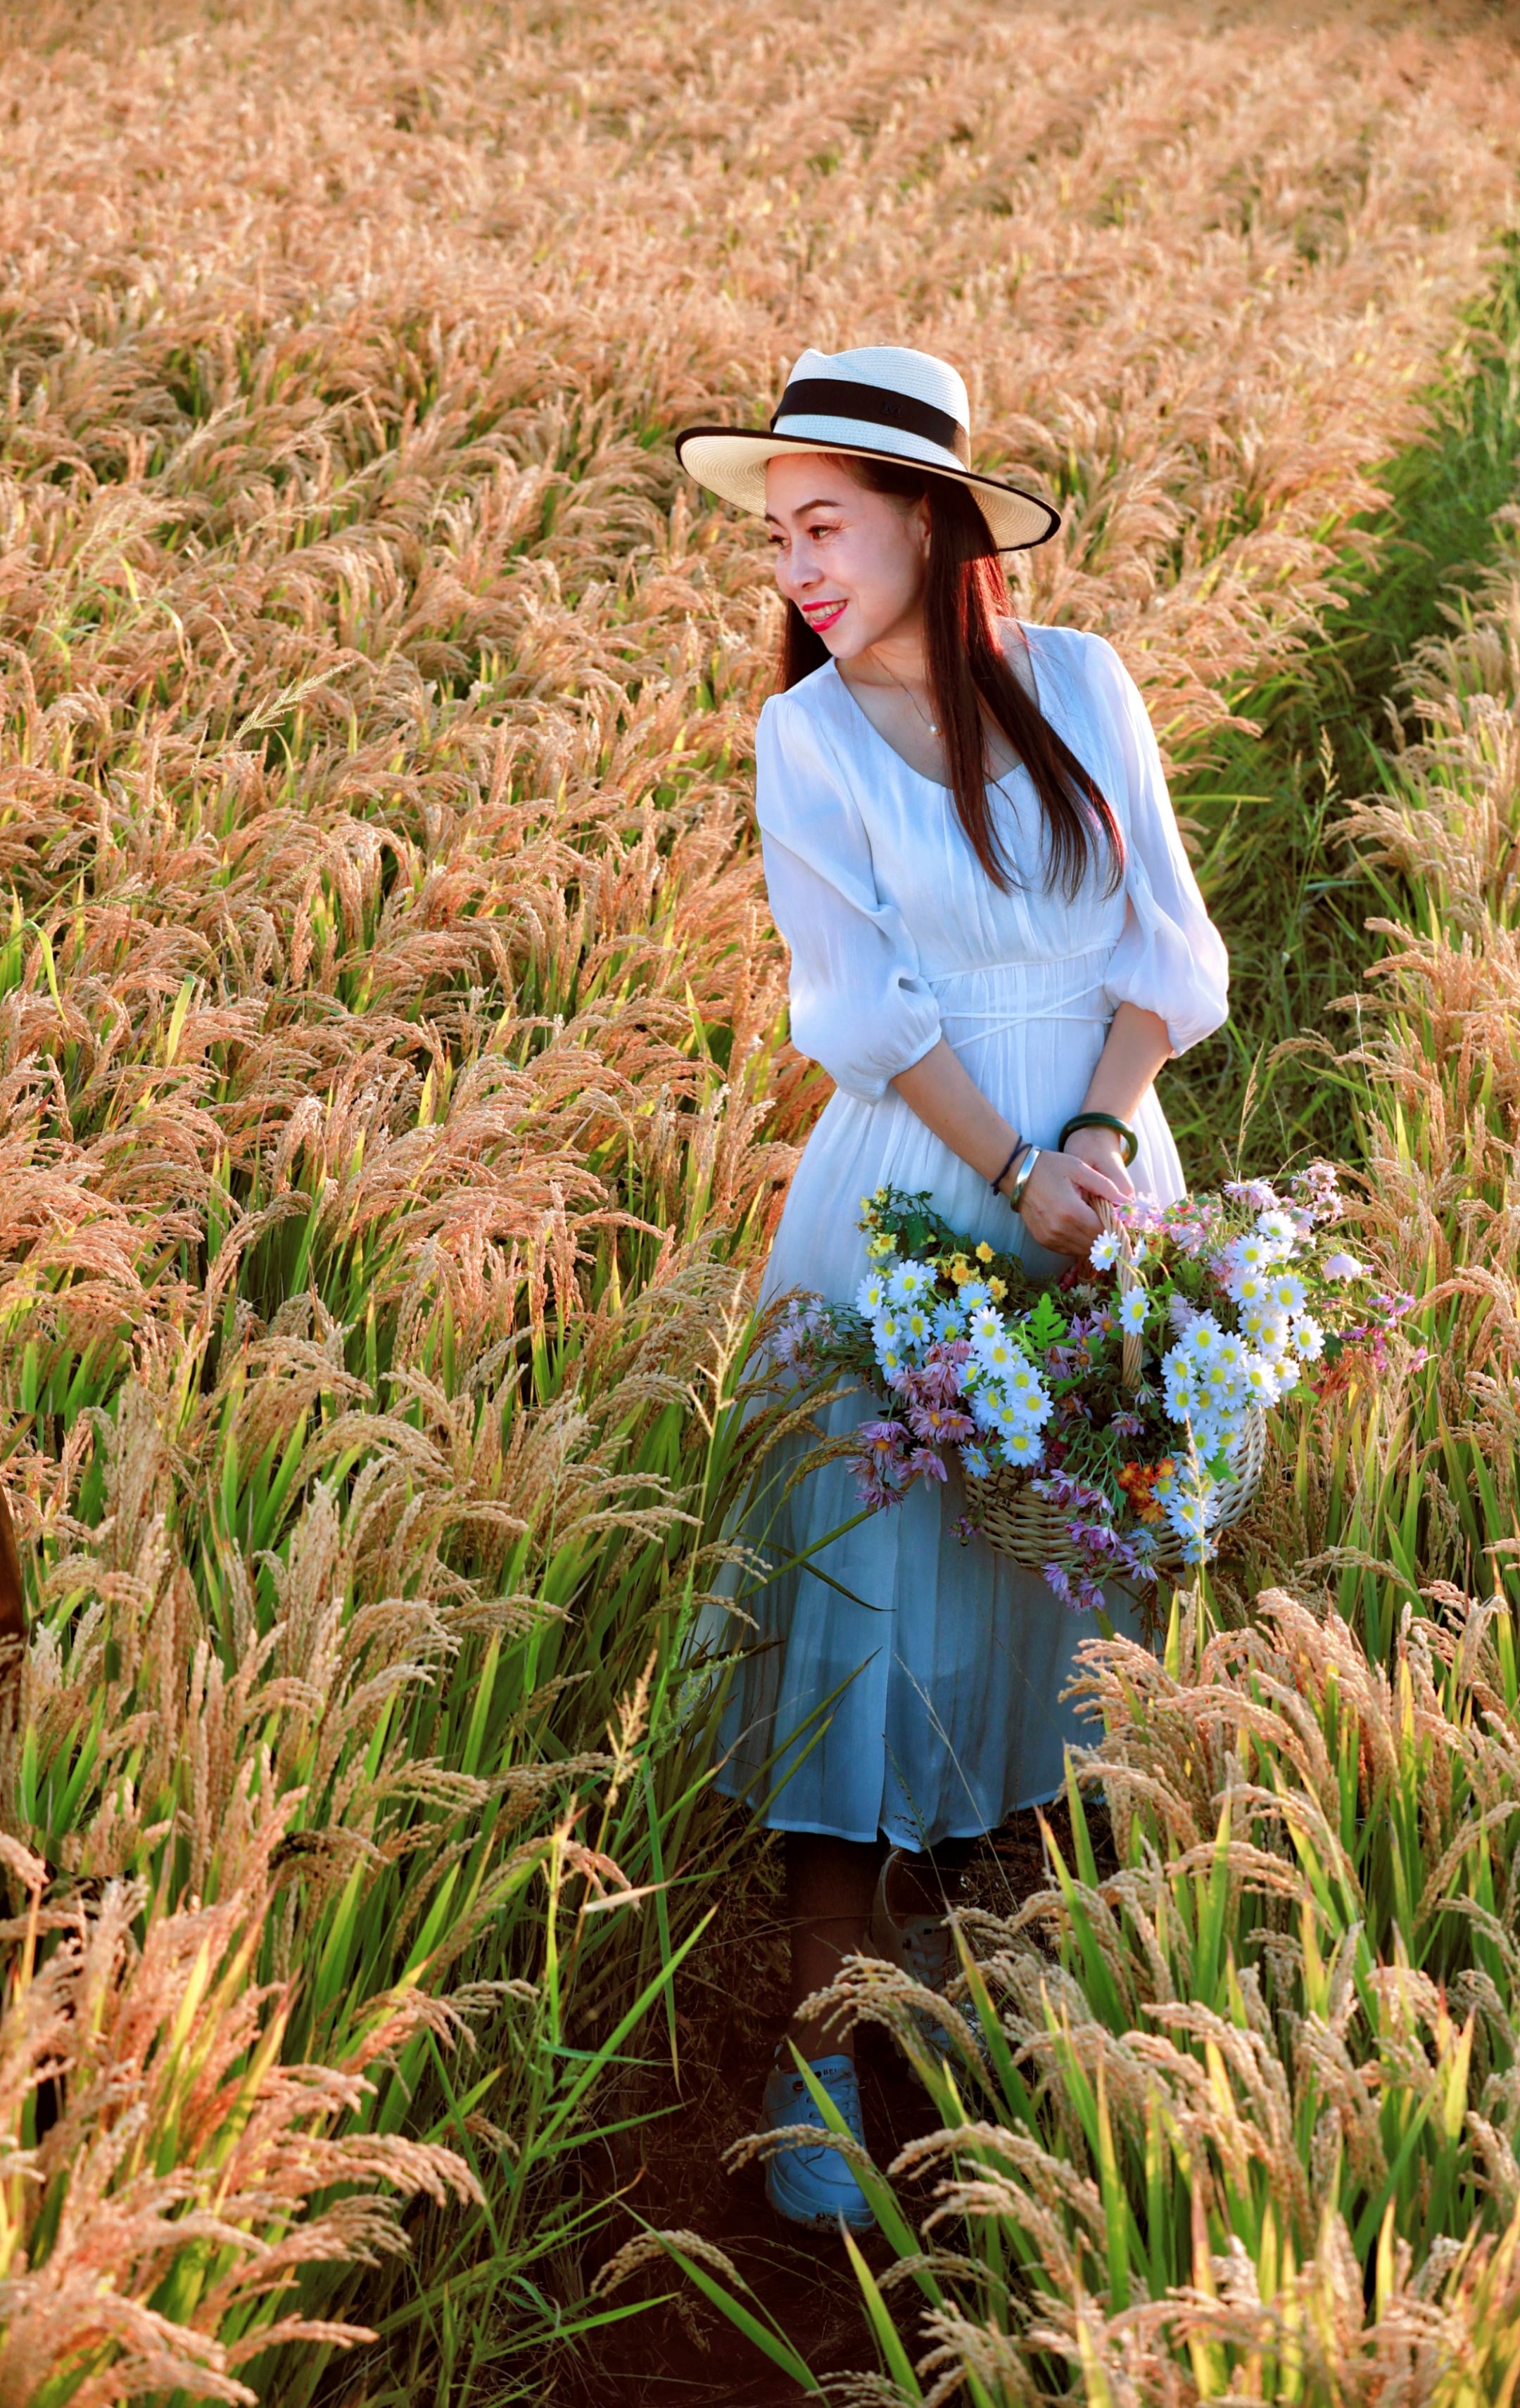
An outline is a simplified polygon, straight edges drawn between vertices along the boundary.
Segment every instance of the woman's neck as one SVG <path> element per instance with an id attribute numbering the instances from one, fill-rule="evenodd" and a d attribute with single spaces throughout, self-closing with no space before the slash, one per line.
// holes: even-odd
<path id="1" fill-rule="evenodd" d="M 927 687 L 927 665 L 921 620 L 908 629 L 894 630 L 848 661 L 838 661 L 839 670 L 849 684 L 894 686 L 923 693 Z"/>
<path id="2" fill-rule="evenodd" d="M 928 673 L 922 616 L 910 626 L 896 628 L 851 659 L 835 659 L 839 675 L 852 686 L 898 687 L 924 698 L 928 693 Z M 1023 643 L 1013 639 L 1018 622 L 1010 616 L 997 623 L 1004 652 L 1020 681 L 1033 694 L 1034 684 Z"/>
<path id="3" fill-rule="evenodd" d="M 911 650 L 876 645 L 849 661 L 836 660 L 836 666 L 862 713 L 894 752 L 923 778 L 948 787 L 949 777 L 937 708 L 928 687 L 922 646 L 918 649 L 916 674 L 911 673 L 914 655 Z M 1036 689 L 1025 645 L 1017 639 L 1017 623 L 1011 619 L 1000 622 L 999 633 L 1010 666 L 1032 695 Z M 1018 764 L 999 728 L 983 718 L 988 776 L 1003 778 Z"/>

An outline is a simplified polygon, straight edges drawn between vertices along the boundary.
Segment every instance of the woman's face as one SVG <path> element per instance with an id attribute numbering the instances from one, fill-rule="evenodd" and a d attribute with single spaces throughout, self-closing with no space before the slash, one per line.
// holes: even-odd
<path id="1" fill-rule="evenodd" d="M 775 552 L 777 582 L 784 597 L 795 603 L 836 659 L 849 661 L 885 639 L 916 632 L 921 618 L 929 531 L 926 506 L 871 492 L 852 475 L 848 464 L 825 453 L 793 452 L 772 459 L 767 466 L 767 525 Z"/>

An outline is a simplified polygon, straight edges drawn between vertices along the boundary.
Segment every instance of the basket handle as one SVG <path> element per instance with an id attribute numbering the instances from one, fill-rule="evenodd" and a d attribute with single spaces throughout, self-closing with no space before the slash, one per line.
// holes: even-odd
<path id="1" fill-rule="evenodd" d="M 1138 1291 L 1142 1283 L 1133 1258 L 1132 1244 L 1127 1228 L 1120 1222 L 1107 1199 L 1095 1198 L 1097 1211 L 1103 1230 L 1116 1235 L 1120 1243 L 1115 1268 L 1120 1303 L 1129 1295 Z M 1121 1383 L 1128 1391 L 1134 1391 L 1140 1383 L 1142 1351 L 1142 1338 L 1139 1331 L 1125 1331 L 1122 1341 Z"/>

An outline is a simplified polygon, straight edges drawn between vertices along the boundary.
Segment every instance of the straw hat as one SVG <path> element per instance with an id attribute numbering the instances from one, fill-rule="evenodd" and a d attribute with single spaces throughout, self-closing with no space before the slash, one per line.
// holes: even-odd
<path id="1" fill-rule="evenodd" d="M 767 432 L 703 426 L 688 428 L 675 440 L 679 459 L 694 479 L 724 498 L 758 516 L 766 512 L 765 468 L 767 461 L 788 451 L 824 451 L 923 467 L 962 482 L 974 493 L 1000 551 L 1027 549 L 1050 539 L 1061 523 L 1054 508 L 1018 488 L 971 471 L 968 403 L 964 380 L 952 366 L 930 354 L 906 348 L 877 346 L 828 355 L 809 349 L 796 362 Z"/>

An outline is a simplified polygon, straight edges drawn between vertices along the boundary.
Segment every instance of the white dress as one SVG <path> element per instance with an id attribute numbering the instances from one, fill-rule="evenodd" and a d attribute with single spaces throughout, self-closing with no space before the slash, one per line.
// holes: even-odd
<path id="1" fill-rule="evenodd" d="M 763 709 L 756 736 L 756 805 L 773 917 L 791 949 L 791 1039 L 837 1082 L 798 1166 L 764 1276 L 765 1300 L 796 1288 L 850 1302 L 867 1268 L 859 1201 L 882 1184 L 931 1193 L 935 1208 L 960 1232 L 1054 1268 L 990 1186 L 926 1128 L 889 1082 L 945 1038 L 1013 1127 L 1047 1146 L 1081 1107 L 1115 1005 L 1126 999 L 1165 1018 L 1177 1054 L 1215 1030 L 1226 1016 L 1227 960 L 1182 847 L 1143 701 L 1111 647 L 1089 633 L 1026 627 L 1040 708 L 1107 796 L 1126 839 L 1125 882 L 1106 896 L 1102 858 L 1073 901 L 1045 886 L 1040 802 L 1022 767 L 988 794 L 1017 890 L 997 890 L 965 840 L 949 791 L 912 769 L 871 725 L 831 661 Z M 722 1787 L 761 1804 L 772 1827 L 919 1847 L 983 1831 L 1061 1787 L 1066 1744 L 1085 1735 L 1059 1698 L 1091 1619 L 1062 1605 L 1042 1581 L 954 1528 L 967 1503 L 956 1471 L 943 1486 L 920 1479 L 899 1507 L 874 1514 L 810 1557 L 757 1590 L 743 1577 L 749 1628 L 715 1609 L 702 1629 L 708 1645 L 742 1652 L 724 1717 Z M 851 1466 L 839 1461 L 800 1481 L 766 1533 L 769 1562 L 785 1565 L 860 1511 Z M 1163 1202 L 1185 1192 L 1177 1153 L 1154 1090 L 1137 1113 L 1136 1187 Z M 830 1407 L 822 1426 L 837 1434 L 882 1409 L 861 1394 Z M 1111 1590 L 1110 1609 L 1123 1626 L 1131 1601 Z"/>

